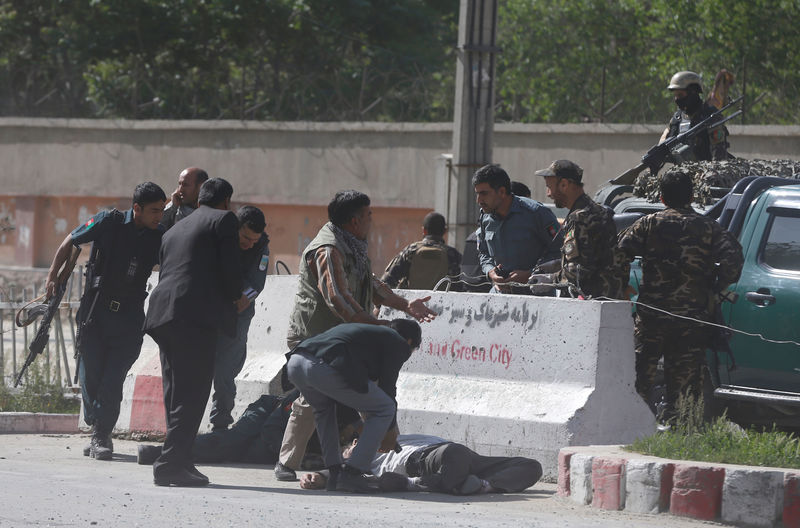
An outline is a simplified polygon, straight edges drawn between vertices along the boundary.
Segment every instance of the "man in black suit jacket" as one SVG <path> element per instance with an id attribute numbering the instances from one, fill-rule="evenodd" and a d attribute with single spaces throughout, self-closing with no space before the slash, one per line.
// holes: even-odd
<path id="1" fill-rule="evenodd" d="M 161 245 L 159 283 L 151 294 L 144 330 L 159 344 L 167 428 L 167 432 L 162 453 L 154 464 L 154 481 L 156 485 L 201 486 L 210 482 L 192 464 L 191 451 L 209 396 L 213 375 L 215 348 L 218 331 L 234 337 L 236 330 L 236 301 L 241 295 L 243 285 L 239 261 L 238 221 L 234 213 L 228 210 L 233 190 L 228 182 L 217 177 L 206 181 L 201 188 L 198 207 L 193 214 L 177 224 L 165 234 Z"/>

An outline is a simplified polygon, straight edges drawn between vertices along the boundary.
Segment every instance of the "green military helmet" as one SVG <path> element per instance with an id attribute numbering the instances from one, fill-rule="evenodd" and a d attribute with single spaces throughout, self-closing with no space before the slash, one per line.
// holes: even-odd
<path id="1" fill-rule="evenodd" d="M 697 73 L 690 71 L 680 71 L 673 75 L 667 88 L 669 90 L 688 90 L 691 85 L 697 85 L 698 92 L 702 92 L 701 78 Z"/>

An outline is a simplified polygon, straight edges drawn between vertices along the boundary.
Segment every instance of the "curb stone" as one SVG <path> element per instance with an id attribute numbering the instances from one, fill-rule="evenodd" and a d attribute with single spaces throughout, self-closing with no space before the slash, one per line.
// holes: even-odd
<path id="1" fill-rule="evenodd" d="M 623 451 L 621 446 L 596 446 L 578 447 L 572 446 L 561 450 L 558 459 L 558 494 L 580 504 L 602 509 L 629 511 L 633 513 L 658 514 L 662 512 L 702 520 L 713 520 L 738 526 L 800 528 L 800 472 L 793 470 L 712 463 L 669 460 Z"/>
<path id="2" fill-rule="evenodd" d="M 20 412 L 0 412 L 0 434 L 40 434 L 44 433 L 57 434 L 71 434 L 80 433 L 79 424 L 79 414 L 62 414 L 42 413 Z"/>

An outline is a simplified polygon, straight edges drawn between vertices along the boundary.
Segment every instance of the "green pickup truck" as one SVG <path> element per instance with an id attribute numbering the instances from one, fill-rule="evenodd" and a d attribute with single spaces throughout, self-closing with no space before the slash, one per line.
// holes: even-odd
<path id="1" fill-rule="evenodd" d="M 703 211 L 736 236 L 742 245 L 745 259 L 740 281 L 728 288 L 739 295 L 736 303 L 723 303 L 722 310 L 725 321 L 731 328 L 752 334 L 760 334 L 766 339 L 734 332 L 730 341 L 732 358 L 724 353 L 708 351 L 705 398 L 710 413 L 718 413 L 725 406 L 731 417 L 743 423 L 764 425 L 775 424 L 795 429 L 800 427 L 800 344 L 800 279 L 800 181 L 791 179 L 770 177 L 749 177 L 741 180 L 713 206 Z M 625 228 L 645 213 L 663 208 L 662 204 L 651 204 L 648 211 L 642 198 L 628 198 L 614 203 L 618 228 Z M 638 262 L 633 262 L 631 284 L 637 289 L 641 274 Z"/>
<path id="2" fill-rule="evenodd" d="M 745 413 L 749 421 L 757 423 L 776 423 L 800 428 L 800 344 L 800 282 L 800 184 L 791 180 L 764 177 L 741 180 L 721 202 L 719 222 L 739 238 L 745 257 L 741 278 L 730 289 L 739 295 L 737 303 L 723 303 L 723 315 L 729 327 L 753 334 L 760 334 L 769 341 L 735 332 L 730 341 L 736 368 L 726 355 L 708 358 L 715 397 L 744 403 L 730 406 L 732 414 Z"/>

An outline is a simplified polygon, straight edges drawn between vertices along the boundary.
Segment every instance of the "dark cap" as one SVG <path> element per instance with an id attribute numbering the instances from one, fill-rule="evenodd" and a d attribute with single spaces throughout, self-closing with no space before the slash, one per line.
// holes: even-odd
<path id="1" fill-rule="evenodd" d="M 534 175 L 545 177 L 554 177 L 570 179 L 577 183 L 581 183 L 582 179 L 583 169 L 576 164 L 568 160 L 557 160 L 552 162 L 548 168 L 536 171 Z"/>

